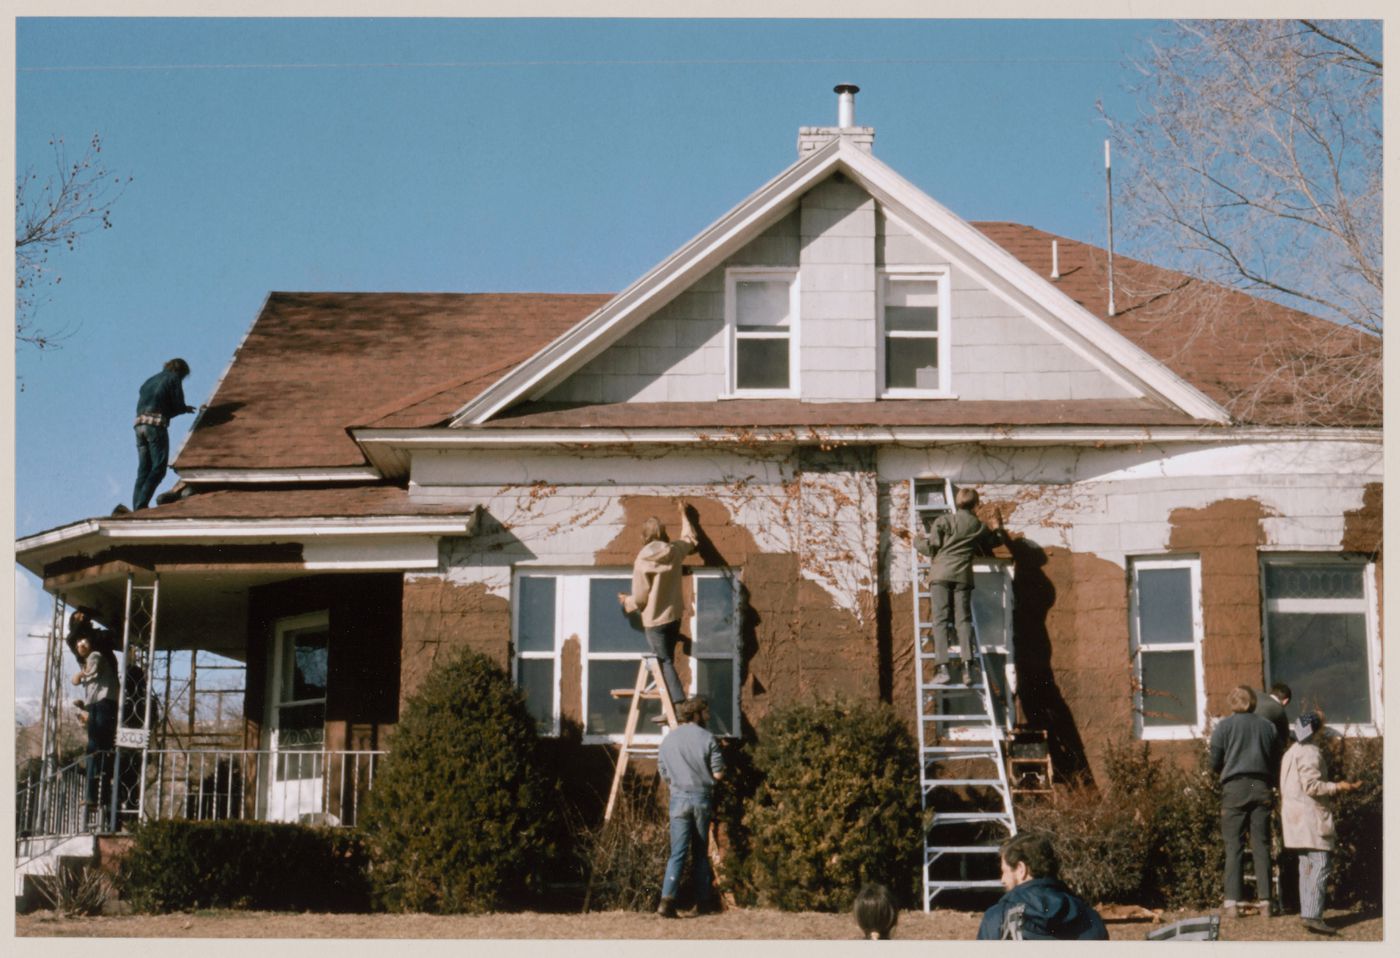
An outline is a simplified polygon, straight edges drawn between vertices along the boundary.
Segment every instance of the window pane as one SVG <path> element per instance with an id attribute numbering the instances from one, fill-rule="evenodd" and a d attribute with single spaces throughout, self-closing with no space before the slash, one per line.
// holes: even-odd
<path id="1" fill-rule="evenodd" d="M 887 332 L 896 331 L 923 332 L 933 333 L 937 331 L 937 307 L 896 307 L 887 305 L 885 311 L 885 327 Z"/>
<path id="2" fill-rule="evenodd" d="M 553 658 L 532 659 L 518 659 L 518 683 L 525 695 L 527 707 L 530 713 L 537 721 L 539 729 L 546 734 L 552 731 L 553 723 L 554 692 L 555 684 Z"/>
<path id="3" fill-rule="evenodd" d="M 937 343 L 936 339 L 914 338 L 886 338 L 886 387 L 891 388 L 937 389 L 939 382 L 937 364 Z"/>
<path id="4" fill-rule="evenodd" d="M 1265 567 L 1267 597 L 1271 599 L 1288 598 L 1315 598 L 1326 599 L 1349 598 L 1364 598 L 1363 568 L 1358 564 L 1322 563 L 1314 564 L 1268 563 Z"/>
<path id="5" fill-rule="evenodd" d="M 790 325 L 790 283 L 786 280 L 740 280 L 735 283 L 736 323 L 741 327 L 747 326 L 768 327 Z"/>
<path id="6" fill-rule="evenodd" d="M 1268 620 L 1269 659 L 1271 679 L 1291 682 L 1297 689 L 1301 708 L 1322 707 L 1330 724 L 1337 726 L 1372 722 L 1368 673 L 1366 618 L 1362 613 L 1323 614 L 1297 613 L 1269 613 Z"/>
<path id="7" fill-rule="evenodd" d="M 696 659 L 698 693 L 706 697 L 710 706 L 710 721 L 708 727 L 713 734 L 722 736 L 738 734 L 733 727 L 734 705 L 734 662 L 730 658 Z"/>
<path id="8" fill-rule="evenodd" d="M 736 649 L 737 627 L 734 612 L 734 590 L 737 583 L 726 576 L 696 576 L 693 580 L 697 598 L 697 615 L 693 647 L 696 654 L 707 653 L 731 653 Z"/>
<path id="9" fill-rule="evenodd" d="M 1006 647 L 1008 640 L 1008 624 L 1005 605 L 1006 592 L 1009 580 L 1005 573 L 998 571 L 975 571 L 972 596 L 973 614 L 979 640 L 984 647 Z"/>
<path id="10" fill-rule="evenodd" d="M 626 615 L 622 610 L 616 595 L 620 592 L 629 592 L 631 588 L 630 577 L 591 578 L 589 585 L 589 647 L 591 652 L 644 652 L 648 650 L 639 614 Z"/>
<path id="11" fill-rule="evenodd" d="M 323 626 L 315 629 L 300 630 L 288 633 L 283 637 L 288 659 L 284 662 L 283 701 L 295 701 L 324 698 L 326 694 L 328 654 L 328 632 Z"/>
<path id="12" fill-rule="evenodd" d="M 1144 726 L 1165 726 L 1194 725 L 1197 720 L 1197 706 L 1194 662 L 1196 657 L 1192 651 L 1146 652 L 1142 652 L 1143 720 Z"/>
<path id="13" fill-rule="evenodd" d="M 1161 569 L 1139 569 L 1137 575 L 1138 590 L 1139 640 L 1141 644 L 1194 642 L 1192 611 L 1190 570 L 1186 568 L 1165 568 Z"/>
<path id="14" fill-rule="evenodd" d="M 885 281 L 885 293 L 884 300 L 887 329 L 918 329 L 928 331 L 936 330 L 936 324 L 922 323 L 918 325 L 904 326 L 891 324 L 891 317 L 897 315 L 910 316 L 935 316 L 939 301 L 937 280 L 904 280 L 887 277 Z"/>
<path id="15" fill-rule="evenodd" d="M 625 732 L 627 715 L 630 705 L 630 698 L 612 698 L 611 689 L 635 688 L 638 660 L 626 660 L 589 660 L 588 665 L 588 694 L 586 732 L 590 734 L 621 734 Z M 654 732 L 657 728 L 649 720 L 660 713 L 660 700 L 649 699 L 642 702 L 638 731 L 644 733 Z"/>
<path id="16" fill-rule="evenodd" d="M 736 339 L 737 364 L 736 385 L 738 389 L 786 389 L 790 386 L 789 371 L 790 348 L 788 339 Z"/>
<path id="17" fill-rule="evenodd" d="M 553 652 L 555 645 L 555 611 L 556 591 L 555 578 L 540 576 L 522 576 L 519 580 L 517 600 L 519 604 L 519 620 L 518 651 Z"/>

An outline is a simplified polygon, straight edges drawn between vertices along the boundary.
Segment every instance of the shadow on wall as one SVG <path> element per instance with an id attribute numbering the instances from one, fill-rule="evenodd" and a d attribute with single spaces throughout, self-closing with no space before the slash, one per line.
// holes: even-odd
<path id="1" fill-rule="evenodd" d="M 1093 777 L 1076 723 L 1056 683 L 1051 663 L 1052 650 L 1046 620 L 1057 599 L 1057 589 L 1044 571 L 1047 560 L 1045 550 L 1031 539 L 1014 539 L 1009 546 L 1015 565 L 1014 584 L 1014 634 L 1019 706 L 1026 725 L 1049 732 L 1049 745 L 1057 779 L 1092 784 Z"/>

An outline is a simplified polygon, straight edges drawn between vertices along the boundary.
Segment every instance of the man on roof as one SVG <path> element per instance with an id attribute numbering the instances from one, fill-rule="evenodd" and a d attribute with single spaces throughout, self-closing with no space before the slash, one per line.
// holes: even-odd
<path id="1" fill-rule="evenodd" d="M 196 412 L 194 408 L 186 404 L 181 382 L 189 375 L 190 367 L 183 358 L 173 358 L 165 363 L 162 371 L 147 379 L 140 388 L 134 425 L 138 455 L 138 470 L 133 494 L 132 509 L 138 510 L 146 508 L 167 471 L 169 451 L 168 427 L 170 419 L 181 414 Z M 118 506 L 117 513 L 126 511 L 124 507 Z"/>

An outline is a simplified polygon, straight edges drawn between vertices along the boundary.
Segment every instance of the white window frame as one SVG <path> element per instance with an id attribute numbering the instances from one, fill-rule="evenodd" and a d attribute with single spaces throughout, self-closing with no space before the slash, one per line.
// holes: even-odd
<path id="1" fill-rule="evenodd" d="M 1270 659 L 1269 612 L 1313 612 L 1364 613 L 1367 631 L 1366 645 L 1368 660 L 1366 664 L 1372 721 L 1368 723 L 1344 725 L 1342 731 L 1362 737 L 1377 737 L 1384 729 L 1382 657 L 1376 563 L 1364 556 L 1332 552 L 1270 552 L 1260 554 L 1260 591 L 1262 611 L 1263 662 L 1266 688 L 1274 681 Z M 1295 598 L 1275 599 L 1268 597 L 1266 571 L 1267 565 L 1310 564 L 1362 565 L 1363 597 L 1354 599 L 1317 599 Z"/>
<path id="2" fill-rule="evenodd" d="M 728 398 L 764 397 L 773 398 L 800 398 L 800 292 L 799 271 L 792 267 L 732 267 L 726 270 L 724 302 L 726 332 L 725 336 Z M 785 280 L 789 282 L 790 304 L 790 323 L 788 328 L 789 352 L 789 382 L 787 388 L 771 389 L 740 389 L 737 383 L 738 339 L 776 339 L 781 337 L 772 334 L 738 333 L 737 328 L 737 310 L 736 283 L 744 280 Z"/>
<path id="3" fill-rule="evenodd" d="M 876 374 L 878 378 L 879 396 L 883 399 L 916 398 L 954 398 L 951 379 L 951 293 L 950 271 L 947 267 L 905 266 L 890 266 L 878 271 L 877 296 L 877 324 L 878 328 Z M 902 332 L 887 332 L 885 328 L 885 310 L 886 284 L 892 281 L 923 282 L 932 281 L 938 283 L 938 324 L 934 334 Z M 939 385 L 936 389 L 892 388 L 887 385 L 886 354 L 888 337 L 901 338 L 936 339 Z"/>
<path id="4" fill-rule="evenodd" d="M 692 641 L 692 655 L 690 659 L 690 679 L 688 694 L 692 696 L 699 693 L 699 663 L 703 660 L 715 660 L 728 659 L 731 663 L 732 693 L 733 712 L 728 718 L 728 727 L 733 730 L 732 735 L 720 736 L 737 738 L 742 736 L 741 716 L 742 710 L 740 699 L 742 646 L 742 620 L 741 581 L 736 569 L 697 569 L 692 571 L 691 593 L 692 599 L 689 608 L 689 635 Z M 729 653 L 713 654 L 703 654 L 693 642 L 698 633 L 700 581 L 728 578 L 732 583 L 733 608 L 731 612 L 735 630 L 733 651 Z M 712 713 L 714 703 L 710 703 Z"/>
<path id="5" fill-rule="evenodd" d="M 1203 660 L 1204 625 L 1201 598 L 1201 568 L 1199 555 L 1177 555 L 1173 556 L 1129 556 L 1129 616 L 1130 648 L 1134 679 L 1134 734 L 1140 740 L 1178 740 L 1198 738 L 1204 736 L 1207 722 L 1205 678 Z M 1145 649 L 1140 640 L 1138 571 L 1184 568 L 1190 571 L 1192 638 L 1190 642 L 1154 643 Z M 1142 655 L 1146 653 L 1189 651 L 1193 653 L 1196 700 L 1196 721 L 1189 725 L 1147 725 L 1144 720 L 1143 672 Z"/>

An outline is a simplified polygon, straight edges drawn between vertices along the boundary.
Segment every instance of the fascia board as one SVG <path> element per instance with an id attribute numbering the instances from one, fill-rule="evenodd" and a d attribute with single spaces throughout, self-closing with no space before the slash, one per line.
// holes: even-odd
<path id="1" fill-rule="evenodd" d="M 1325 441 L 1382 442 L 1383 432 L 1380 428 L 1234 426 L 1205 423 L 1198 425 L 1155 426 L 1051 425 L 946 426 L 878 426 L 856 427 L 804 426 L 744 428 L 716 427 L 709 429 L 654 427 L 641 428 L 444 430 L 382 430 L 357 434 L 357 441 L 368 449 L 378 446 L 392 447 L 409 456 L 420 450 L 552 447 L 602 448 L 616 445 L 621 453 L 630 445 L 691 445 L 704 447 L 738 441 L 793 445 L 836 442 L 870 444 L 911 444 L 958 442 L 979 442 L 991 444 L 1074 444 L 1159 442 Z"/>
<path id="2" fill-rule="evenodd" d="M 189 485 L 210 484 L 324 483 L 329 482 L 369 482 L 382 480 L 383 476 L 377 469 L 362 467 L 326 467 L 321 468 L 252 469 L 232 468 L 198 468 L 179 471 L 180 478 Z"/>
<path id="3" fill-rule="evenodd" d="M 1102 349 L 1149 388 L 1195 418 L 1222 423 L 1229 422 L 1229 415 L 1223 408 L 1156 359 L 1087 310 L 954 213 L 937 202 L 873 156 L 843 143 L 839 149 L 840 162 L 857 181 L 881 202 L 943 234 L 984 263 L 1024 295 L 1038 303 L 1080 337 Z"/>
<path id="4" fill-rule="evenodd" d="M 841 143 L 838 139 L 788 167 L 599 309 L 539 351 L 458 410 L 449 423 L 450 428 L 480 423 L 532 391 L 550 387 L 591 357 L 612 337 L 620 336 L 655 311 L 767 225 L 770 219 L 836 165 Z"/>

